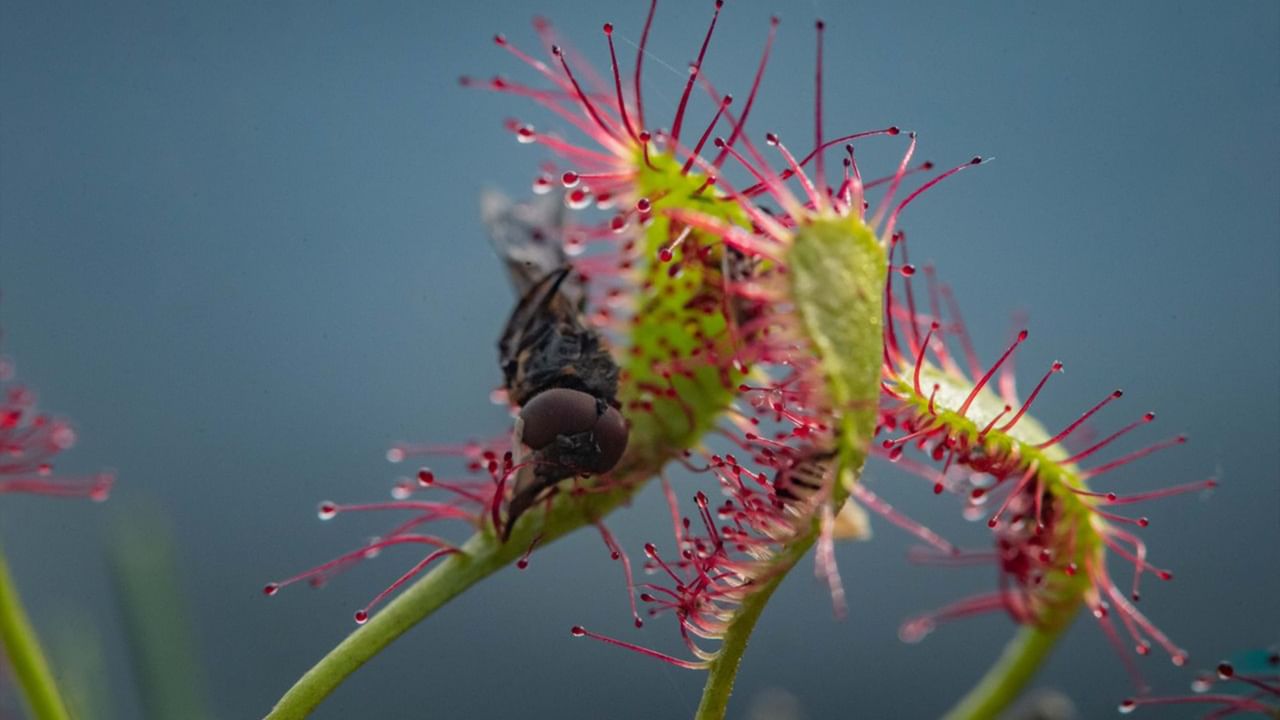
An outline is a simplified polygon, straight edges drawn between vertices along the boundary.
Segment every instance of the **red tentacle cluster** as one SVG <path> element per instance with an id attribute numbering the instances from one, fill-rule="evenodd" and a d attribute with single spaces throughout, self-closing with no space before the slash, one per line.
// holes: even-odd
<path id="1" fill-rule="evenodd" d="M 14 368 L 13 362 L 0 356 L 0 494 L 19 493 L 61 497 L 86 497 L 96 501 L 106 501 L 114 482 L 114 474 L 104 472 L 85 477 L 54 476 L 54 460 L 60 453 L 75 445 L 76 433 L 68 422 L 37 411 L 35 392 L 24 386 L 12 383 Z"/>
<path id="2" fill-rule="evenodd" d="M 917 306 L 906 264 L 899 266 L 900 289 L 892 272 L 886 285 L 886 344 L 880 434 L 884 436 L 876 452 L 933 482 L 935 494 L 949 491 L 963 498 L 967 518 L 985 517 L 994 534 L 995 552 L 986 555 L 953 551 L 926 560 L 943 564 L 971 564 L 980 558 L 995 564 L 999 571 L 999 591 L 966 600 L 905 622 L 900 633 L 905 640 L 918 641 L 940 621 L 995 610 L 1006 610 L 1017 622 L 1051 627 L 1066 623 L 1083 601 L 1121 652 L 1138 685 L 1143 682 L 1124 651 L 1112 620 L 1117 617 L 1140 655 L 1148 654 L 1153 639 L 1181 666 L 1187 656 L 1137 609 L 1140 577 L 1148 573 L 1167 581 L 1173 574 L 1147 561 L 1147 545 L 1125 526 L 1147 527 L 1148 519 L 1117 514 L 1109 508 L 1211 489 L 1218 483 L 1210 479 L 1129 495 L 1091 490 L 1088 482 L 1162 449 L 1186 442 L 1181 435 L 1088 467 L 1081 467 L 1128 433 L 1154 420 L 1150 412 L 1107 436 L 1077 449 L 1072 444 L 1095 414 L 1123 394 L 1116 390 L 1052 436 L 1027 413 L 1052 375 L 1062 372 L 1063 364 L 1054 361 L 1025 400 L 1017 398 L 1011 358 L 1029 335 L 1023 329 L 990 367 L 980 365 L 948 287 L 938 285 L 929 271 L 928 312 Z M 1116 555 L 1134 566 L 1132 585 L 1125 592 L 1109 575 L 1107 555 Z M 905 258 L 905 238 L 899 233 L 893 241 Z M 919 452 L 924 461 L 903 455 L 908 448 Z M 960 346 L 958 354 L 951 352 L 947 339 Z M 940 309 L 944 304 L 952 310 L 946 318 Z"/>

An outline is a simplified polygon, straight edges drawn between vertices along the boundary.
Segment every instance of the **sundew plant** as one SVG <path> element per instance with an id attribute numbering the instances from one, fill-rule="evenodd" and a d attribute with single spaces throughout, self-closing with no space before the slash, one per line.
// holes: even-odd
<path id="1" fill-rule="evenodd" d="M 1082 657 L 1107 680 L 1070 699 L 1128 716 L 1280 717 L 1280 657 L 1262 617 L 1245 639 L 1215 629 L 1241 627 L 1256 588 L 1272 588 L 1274 551 L 1224 537 L 1214 510 L 1258 485 L 1231 472 L 1233 460 L 1162 417 L 1161 406 L 1193 391 L 1134 381 L 1177 359 L 1138 353 L 1127 376 L 1098 377 L 1100 343 L 1022 313 L 1021 298 L 1052 286 L 1062 304 L 1087 301 L 1089 279 L 1071 265 L 1027 266 L 1012 248 L 1041 240 L 1000 235 L 1008 198 L 956 193 L 1010 167 L 946 130 L 954 109 L 911 101 L 914 87 L 851 104 L 871 82 L 858 27 L 819 3 L 740 21 L 734 1 L 682 3 L 637 0 L 561 27 L 554 16 L 491 13 L 492 34 L 433 57 L 431 71 L 457 77 L 441 112 L 467 133 L 422 136 L 479 161 L 462 168 L 421 155 L 441 187 L 478 176 L 471 207 L 431 208 L 418 232 L 446 250 L 433 257 L 453 279 L 395 291 L 494 338 L 464 364 L 498 384 L 461 405 L 432 396 L 414 400 L 441 421 L 409 440 L 376 428 L 387 464 L 358 481 L 341 465 L 288 485 L 309 459 L 253 454 L 245 443 L 346 453 L 345 428 L 379 424 L 352 399 L 396 380 L 343 375 L 350 403 L 275 401 L 290 387 L 329 399 L 328 381 L 294 381 L 301 356 L 348 349 L 342 322 L 320 322 L 311 346 L 285 317 L 320 314 L 303 290 L 357 294 L 323 279 L 322 260 L 294 258 L 286 272 L 229 259 L 230 279 L 203 281 L 222 261 L 220 238 L 189 233 L 214 247 L 214 259 L 194 260 L 167 236 L 156 285 L 125 336 L 159 354 L 140 374 L 182 389 L 136 392 L 165 402 L 135 429 L 171 483 L 201 487 L 199 503 L 174 503 L 172 521 L 130 499 L 131 471 L 71 474 L 55 464 L 77 439 L 71 422 L 46 413 L 5 355 L 0 366 L 0 547 L 25 549 L 0 558 L 0 708 L 41 720 L 126 718 L 132 696 L 143 717 L 218 717 L 216 706 L 249 706 L 202 690 L 205 673 L 242 680 L 255 717 L 288 720 L 383 706 L 379 688 L 396 687 L 426 717 L 468 716 L 493 698 L 439 701 L 433 688 L 472 685 L 571 717 L 612 717 L 584 699 L 618 691 L 582 686 L 600 670 L 667 681 L 614 698 L 619 716 L 672 716 L 656 696 L 696 688 L 678 717 L 799 719 L 810 705 L 868 717 L 863 705 L 956 719 L 1059 717 L 1042 699 L 1056 658 Z M 1097 254 L 1087 217 L 1129 197 L 1094 199 L 1078 187 L 1039 212 L 1055 233 L 1076 224 L 1071 252 L 1095 267 L 1125 265 L 1137 292 L 1160 284 L 1161 243 Z M 1223 350 L 1212 391 L 1240 410 L 1213 422 L 1253 438 L 1258 394 L 1275 403 L 1254 359 Z M 918 697 L 826 657 L 797 684 L 788 660 L 836 641 L 845 659 L 870 657 L 874 633 L 889 633 L 910 662 L 884 661 L 882 673 L 910 677 Z M 235 616 L 253 637 L 242 661 L 201 667 L 187 604 Z M 164 359 L 169 315 L 205 336 L 189 349 L 223 358 L 216 375 Z M 82 519 L 34 519 L 110 495 L 122 532 L 98 542 Z M 473 277 L 471 249 L 487 238 L 484 272 L 501 276 L 511 292 L 482 305 L 450 296 Z M 112 608 L 103 633 L 124 635 L 126 662 L 103 662 L 96 622 L 54 612 L 98 597 Z M 1274 312 L 1231 306 L 1217 323 L 1250 325 L 1252 354 L 1274 354 Z M 1188 547 L 1268 577 L 1241 588 L 1182 563 Z M 93 573 L 50 595 L 24 574 L 99 564 L 111 590 L 95 594 Z M 430 335 L 414 367 L 443 386 L 456 338 Z M 321 77 L 343 42 L 306 57 L 267 94 L 286 98 L 312 65 Z M 28 550 L 50 531 L 88 556 L 49 562 Z M 1137 303 L 1108 306 L 1097 327 L 1158 322 Z M 246 143 L 270 116 L 265 112 L 203 129 Z M 1179 595 L 1213 586 L 1214 610 L 1189 617 Z M 1187 228 L 1208 212 L 1231 228 L 1231 212 L 1186 196 Z M 1143 162 L 1143 138 L 1126 134 L 1133 156 L 1097 162 L 1100 183 L 1116 164 Z M 432 645 L 432 628 L 464 634 L 469 655 Z M 565 583 L 554 609 L 516 586 Z M 227 150 L 196 175 L 252 154 L 261 174 L 271 154 Z M 224 398 L 237 405 L 229 428 L 199 417 Z M 1188 288 L 1186 305 L 1162 307 L 1181 326 L 1205 301 Z M 611 580 L 580 570 L 567 545 L 610 567 Z M 240 372 L 237 361 L 275 354 L 270 376 Z M 200 183 L 153 213 L 204 202 Z M 401 307 L 386 310 L 400 331 L 425 335 Z M 260 272 L 272 291 L 251 301 L 238 294 Z M 583 675 L 537 667 L 529 658 L 568 659 Z M 243 677 L 269 666 L 269 698 Z M 171 545 L 171 529 L 200 538 L 189 553 Z M 751 672 L 777 678 L 773 705 Z M 325 135 L 320 122 L 296 124 L 291 136 Z M 237 307 L 228 340 L 217 307 Z M 292 175 L 267 207 L 304 185 Z M 305 530 L 270 519 L 311 514 Z M 72 383 L 85 399 L 114 387 Z M 492 422 L 478 435 L 466 421 L 472 411 Z M 204 643 L 226 646 L 235 633 L 205 633 Z M 279 242 L 313 250 L 286 226 Z M 1200 278 L 1227 296 L 1233 279 Z M 345 258 L 355 269 L 376 243 Z M 344 217 L 334 205 L 313 208 L 326 218 Z M 1123 120 L 1091 132 L 1125 134 Z M 538 715 L 513 701 L 508 716 Z M 1016 181 L 1034 186 L 1058 168 Z M 207 283 L 205 302 L 183 299 Z M 1222 253 L 1202 247 L 1206 269 Z M 1202 167 L 1209 189 L 1224 177 Z M 163 163 L 193 162 L 175 149 Z"/>
<path id="2" fill-rule="evenodd" d="M 1012 358 L 1029 333 L 1024 329 L 989 365 L 980 361 L 947 288 L 928 275 L 927 288 L 914 288 L 917 267 L 908 261 L 903 212 L 939 183 L 984 161 L 979 156 L 945 170 L 916 160 L 917 135 L 893 127 L 828 134 L 823 106 L 825 25 L 816 22 L 812 138 L 794 152 L 776 133 L 752 131 L 749 119 L 773 49 L 778 19 L 772 20 L 750 88 L 740 101 L 702 70 L 724 3 L 716 2 L 670 119 L 645 106 L 642 77 L 658 4 L 651 2 L 630 68 L 622 63 L 611 22 L 601 28 L 610 66 L 596 70 L 541 17 L 534 22 L 541 48 L 526 49 L 499 33 L 492 44 L 534 72 L 535 84 L 503 76 L 461 78 L 464 86 L 503 94 L 547 112 L 564 130 L 548 130 L 516 117 L 504 123 L 516 142 L 546 150 L 545 170 L 531 183 L 536 194 L 556 193 L 575 214 L 557 223 L 530 226 L 528 239 L 496 243 L 507 257 L 556 280 L 524 291 L 507 327 L 554 324 L 521 332 L 588 337 L 590 341 L 545 340 L 511 350 L 517 363 L 535 363 L 551 341 L 559 374 L 537 386 L 511 369 L 499 400 L 511 403 L 516 430 L 486 441 L 391 448 L 390 461 L 457 455 L 466 462 L 464 476 L 443 478 L 427 466 L 392 487 L 390 501 L 319 504 L 322 521 L 351 513 L 396 513 L 387 532 L 330 561 L 265 586 L 268 597 L 302 581 L 318 587 L 394 545 L 422 545 L 423 558 L 354 613 L 358 628 L 285 693 L 269 717 L 303 717 L 346 677 L 400 635 L 500 567 L 527 564 L 539 547 L 590 524 L 621 569 L 634 625 L 670 616 L 687 652 L 677 657 L 575 624 L 571 632 L 708 676 L 697 718 L 725 717 L 737 667 L 777 585 L 810 552 L 838 616 L 846 613 L 844 585 L 833 547 L 838 538 L 863 535 L 868 510 L 921 539 L 939 564 L 989 562 L 999 568 L 997 589 L 903 623 L 902 639 L 917 642 L 943 620 L 984 612 L 1004 612 L 1022 629 L 951 717 L 992 717 L 1011 703 L 1078 612 L 1091 613 L 1140 688 L 1146 687 L 1131 658 L 1160 650 L 1179 666 L 1188 655 L 1137 608 L 1143 576 L 1171 580 L 1137 533 L 1149 520 L 1124 512 L 1137 504 L 1213 488 L 1212 478 L 1141 493 L 1117 493 L 1104 484 L 1133 461 L 1185 441 L 1180 435 L 1099 463 L 1093 458 L 1154 419 L 1154 412 L 1079 446 L 1080 429 L 1122 392 L 1117 390 L 1056 432 L 1035 419 L 1032 405 L 1063 364 L 1056 361 L 1025 398 L 1018 394 Z M 932 482 L 933 492 L 960 495 L 966 513 L 989 513 L 993 550 L 965 551 L 898 511 L 860 482 L 870 455 L 905 464 Z M 629 434 L 619 460 L 571 462 L 539 436 L 581 437 L 600 454 L 619 443 L 558 410 L 534 410 L 544 386 L 595 395 L 597 417 L 620 410 Z M 606 526 L 606 517 L 648 482 L 657 480 L 670 506 L 672 537 L 645 543 L 637 563 Z M 574 365 L 602 336 L 618 368 L 606 391 L 591 388 L 595 367 Z M 879 172 L 860 166 L 857 149 L 863 142 L 896 141 L 902 146 L 900 162 Z M 712 106 L 711 120 L 699 128 L 687 121 L 694 102 Z M 552 245 L 546 267 L 519 254 Z M 469 526 L 469 539 L 453 539 L 437 527 Z M 558 265 L 566 264 L 578 298 L 568 296 Z M 1130 583 L 1112 580 L 1122 562 L 1133 573 Z M 549 465 L 559 470 L 548 481 L 528 480 Z M 563 304 L 545 320 L 529 314 Z"/>

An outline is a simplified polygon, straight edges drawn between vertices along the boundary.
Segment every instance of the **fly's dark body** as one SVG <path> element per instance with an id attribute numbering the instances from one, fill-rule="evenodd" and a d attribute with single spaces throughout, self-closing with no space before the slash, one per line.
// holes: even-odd
<path id="1" fill-rule="evenodd" d="M 561 234 L 563 205 L 516 205 L 491 196 L 483 200 L 484 215 L 493 243 L 507 264 L 509 274 L 520 297 L 498 341 L 499 362 L 509 400 L 520 408 L 514 439 L 516 462 L 524 466 L 515 475 L 502 534 L 507 536 L 516 520 L 561 481 L 571 476 L 606 473 L 616 465 L 627 445 L 628 428 L 618 409 L 618 368 L 598 332 L 584 320 L 585 289 L 563 253 Z"/>
<path id="2" fill-rule="evenodd" d="M 536 395 L 552 388 L 566 388 L 585 392 L 612 405 L 617 405 L 618 367 L 602 344 L 600 335 L 582 321 L 580 307 L 559 290 L 573 270 L 567 264 L 547 274 L 522 297 L 511 315 L 498 343 L 500 363 L 511 402 L 522 407 Z"/>

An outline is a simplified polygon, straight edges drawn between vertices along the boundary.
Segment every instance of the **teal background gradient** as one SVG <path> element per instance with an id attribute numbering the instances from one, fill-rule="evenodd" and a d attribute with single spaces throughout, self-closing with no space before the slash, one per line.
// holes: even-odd
<path id="1" fill-rule="evenodd" d="M 265 600 L 261 585 L 328 558 L 389 526 L 378 516 L 316 521 L 316 502 L 380 500 L 400 470 L 382 459 L 395 440 L 453 441 L 499 433 L 508 420 L 486 397 L 499 380 L 493 341 L 513 301 L 478 224 L 477 195 L 484 186 L 525 194 L 544 153 L 515 143 L 500 123 L 508 115 L 556 128 L 564 125 L 526 101 L 458 88 L 458 74 L 535 76 L 489 41 L 496 30 L 533 50 L 532 13 L 550 16 L 570 42 L 607 70 L 602 22 L 613 21 L 628 68 L 647 3 L 403 2 L 0 3 L 0 323 L 5 351 L 48 408 L 75 420 L 82 441 L 61 463 L 66 473 L 114 467 L 120 484 L 108 505 L 2 497 L 0 536 L 41 631 L 86 637 L 89 623 L 99 627 L 116 720 L 142 713 L 101 546 L 107 528 L 150 499 L 170 513 L 207 683 L 218 718 L 259 718 L 298 675 L 353 628 L 350 614 L 418 557 L 394 551 L 315 592 L 296 587 Z M 985 360 L 1004 348 L 1014 312 L 1029 312 L 1031 337 L 1017 356 L 1024 391 L 1055 358 L 1067 365 L 1037 402 L 1038 417 L 1059 428 L 1116 386 L 1127 394 L 1098 424 L 1107 431 L 1152 408 L 1161 417 L 1123 450 L 1185 431 L 1192 441 L 1102 480 L 1121 494 L 1216 476 L 1224 483 L 1208 502 L 1192 495 L 1144 505 L 1153 560 L 1176 571 L 1173 583 L 1148 582 L 1141 609 L 1192 653 L 1191 669 L 1175 670 L 1161 652 L 1139 662 L 1158 691 L 1184 693 L 1195 669 L 1280 638 L 1280 323 L 1280 6 L 1272 2 L 900 3 L 729 0 L 712 43 L 706 73 L 721 88 L 744 97 L 772 11 L 783 23 L 751 127 L 809 145 L 815 16 L 828 21 L 826 126 L 830 135 L 894 124 L 920 132 L 920 157 L 949 167 L 979 153 L 997 160 L 941 184 L 904 214 L 914 261 L 932 260 L 955 288 Z M 342 686 L 316 718 L 665 718 L 691 715 L 703 677 L 568 634 L 574 623 L 674 652 L 682 650 L 670 617 L 631 630 L 621 575 L 594 533 L 584 532 L 535 553 L 527 571 L 506 570 L 421 625 Z M 772 687 L 795 694 L 807 718 L 934 717 L 974 681 L 1013 631 L 999 616 L 947 624 L 919 645 L 902 645 L 895 630 L 904 617 L 994 585 L 993 570 L 913 567 L 904 556 L 913 541 L 877 520 L 875 542 L 838 547 L 851 613 L 839 623 L 805 563 L 768 607 L 741 671 L 731 717 L 741 718 Z M 1082 617 L 1035 683 L 1069 693 L 1086 717 L 1108 717 L 1132 686 L 1094 621 Z M 669 1 L 659 7 L 644 90 L 650 115 L 670 117 L 712 4 Z M 983 546 L 987 527 L 961 521 L 956 503 L 879 463 L 867 473 L 878 494 L 956 541 Z M 664 505 L 652 489 L 611 523 L 635 558 L 643 542 L 671 543 Z M 904 145 L 901 138 L 860 145 L 863 172 L 889 168 Z M 710 116 L 700 97 L 690 128 Z"/>

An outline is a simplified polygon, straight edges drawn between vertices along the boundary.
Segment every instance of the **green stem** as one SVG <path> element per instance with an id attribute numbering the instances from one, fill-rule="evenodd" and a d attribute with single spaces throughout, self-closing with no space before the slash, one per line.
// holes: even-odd
<path id="1" fill-rule="evenodd" d="M 460 549 L 394 599 L 353 632 L 301 677 L 277 703 L 264 720 L 296 720 L 306 717 L 350 675 L 392 642 L 446 603 L 476 583 L 522 556 L 538 536 L 539 545 L 545 545 L 582 526 L 595 521 L 629 498 L 643 483 L 624 483 L 609 493 L 569 497 L 568 492 L 558 497 L 543 525 L 540 521 L 541 512 L 530 512 L 516 526 L 508 542 L 502 543 L 490 531 L 481 531 L 472 536 Z"/>
<path id="2" fill-rule="evenodd" d="M 696 715 L 694 720 L 721 720 L 725 715 L 737 672 L 751 634 L 764 608 L 775 590 L 796 563 L 801 559 L 816 540 L 817 535 L 815 531 L 788 544 L 787 548 L 771 568 L 772 576 L 760 589 L 753 592 L 745 598 L 726 631 L 716 657 L 710 664 L 708 677 Z"/>
<path id="3" fill-rule="evenodd" d="M 36 720 L 69 720 L 69 715 L 59 694 L 52 674 L 33 628 L 14 586 L 4 556 L 0 552 L 0 644 L 6 653 L 20 687 Z"/>
<path id="4" fill-rule="evenodd" d="M 1058 639 L 1070 624 L 1069 620 L 1050 629 L 1043 629 L 1031 626 L 1023 626 L 1007 645 L 1000 657 L 973 689 L 944 716 L 944 720 L 984 720 L 993 718 L 1015 700 L 1046 658 Z"/>

